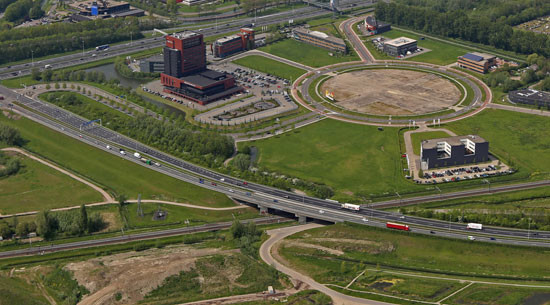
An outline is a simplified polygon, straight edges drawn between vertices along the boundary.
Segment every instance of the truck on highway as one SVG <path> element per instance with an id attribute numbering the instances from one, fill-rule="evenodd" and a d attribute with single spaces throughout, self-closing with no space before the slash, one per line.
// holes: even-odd
<path id="1" fill-rule="evenodd" d="M 476 223 L 468 223 L 467 225 L 467 229 L 482 230 L 483 228 L 482 224 Z"/>
<path id="2" fill-rule="evenodd" d="M 410 231 L 410 229 L 408 225 L 401 224 L 389 222 L 387 222 L 386 225 L 387 228 L 395 229 L 399 230 Z"/>
<path id="3" fill-rule="evenodd" d="M 355 211 L 359 211 L 360 209 L 360 205 L 351 204 L 349 203 L 345 203 L 341 204 L 341 206 L 342 208 L 351 210 Z"/>
<path id="4" fill-rule="evenodd" d="M 134 153 L 134 157 L 135 157 L 139 159 L 141 158 L 141 157 L 140 153 L 136 152 Z"/>

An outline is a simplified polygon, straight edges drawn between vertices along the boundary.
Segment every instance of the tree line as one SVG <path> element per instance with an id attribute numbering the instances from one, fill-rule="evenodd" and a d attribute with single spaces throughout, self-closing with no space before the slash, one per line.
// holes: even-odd
<path id="1" fill-rule="evenodd" d="M 121 57 L 117 57 L 115 60 L 114 65 L 115 69 L 117 72 L 125 77 L 135 79 L 149 79 L 156 78 L 160 77 L 160 73 L 137 72 L 132 71 L 128 66 L 128 65 L 125 58 Z"/>
<path id="2" fill-rule="evenodd" d="M 88 215 L 87 209 L 83 204 L 79 210 L 62 211 L 54 213 L 47 210 L 39 212 L 32 221 L 27 221 L 19 222 L 17 217 L 13 217 L 11 221 L 0 221 L 0 235 L 5 239 L 11 238 L 14 234 L 20 238 L 26 238 L 29 233 L 35 232 L 40 236 L 47 240 L 51 240 L 57 236 L 81 236 L 85 234 L 97 232 L 105 228 L 107 224 L 99 213 L 95 213 Z"/>
<path id="3" fill-rule="evenodd" d="M 17 0 L 6 7 L 4 16 L 4 20 L 11 22 L 15 22 L 19 23 L 30 18 L 31 19 L 37 19 L 42 17 L 45 13 L 41 8 L 41 1 L 37 0 L 36 1 L 30 0 Z"/>
<path id="4" fill-rule="evenodd" d="M 140 19 L 133 17 L 125 18 L 114 18 L 103 20 L 88 21 L 77 23 L 56 23 L 47 25 L 4 30 L 0 31 L 0 64 L 14 61 L 43 56 L 77 50 L 81 50 L 84 44 L 85 48 L 95 47 L 95 46 L 129 40 L 130 38 L 137 39 L 143 38 L 142 30 L 149 30 L 156 27 L 161 28 L 168 26 L 168 24 L 155 18 L 146 18 Z"/>
<path id="5" fill-rule="evenodd" d="M 469 16 L 466 11 L 462 10 L 444 11 L 439 11 L 429 8 L 379 1 L 376 6 L 375 16 L 380 20 L 407 27 L 424 32 L 436 35 L 462 39 L 468 41 L 490 45 L 497 48 L 523 54 L 529 54 L 536 53 L 550 58 L 550 39 L 548 35 L 532 33 L 528 31 L 516 30 L 503 19 L 501 18 L 494 20 L 484 15 Z"/>
<path id="6" fill-rule="evenodd" d="M 220 163 L 231 156 L 234 150 L 234 140 L 230 137 L 213 132 L 203 131 L 194 131 L 187 129 L 185 125 L 160 120 L 140 113 L 131 117 L 117 112 L 104 110 L 97 105 L 85 102 L 85 97 L 71 92 L 57 92 L 47 94 L 45 99 L 49 102 L 56 104 L 76 114 L 92 119 L 101 118 L 104 125 L 109 123 L 109 128 L 143 143 L 188 160 L 194 160 L 199 163 L 206 159 L 218 159 Z"/>

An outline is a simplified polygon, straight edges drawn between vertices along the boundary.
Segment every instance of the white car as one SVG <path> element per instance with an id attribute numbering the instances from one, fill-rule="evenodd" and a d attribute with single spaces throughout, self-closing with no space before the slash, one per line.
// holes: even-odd
<path id="1" fill-rule="evenodd" d="M 324 214 L 326 212 L 323 210 L 319 210 L 319 211 L 320 214 Z"/>
<path id="2" fill-rule="evenodd" d="M 220 181 L 223 182 L 225 181 L 225 178 L 220 178 Z"/>
<path id="3" fill-rule="evenodd" d="M 473 236 L 468 236 L 468 240 L 474 241 L 476 238 Z"/>
<path id="4" fill-rule="evenodd" d="M 126 155 L 126 152 L 123 150 L 121 150 L 120 153 L 122 155 Z"/>
<path id="5" fill-rule="evenodd" d="M 368 219 L 367 219 L 363 217 L 362 220 L 364 222 L 368 222 Z"/>
<path id="6" fill-rule="evenodd" d="M 105 147 L 110 150 L 112 148 L 108 145 Z"/>
<path id="7" fill-rule="evenodd" d="M 234 193 L 234 190 L 233 189 L 229 189 L 229 192 Z"/>

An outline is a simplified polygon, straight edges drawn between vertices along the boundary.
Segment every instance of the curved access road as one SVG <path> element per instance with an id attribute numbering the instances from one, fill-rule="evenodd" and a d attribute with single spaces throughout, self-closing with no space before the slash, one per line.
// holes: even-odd
<path id="1" fill-rule="evenodd" d="M 273 246 L 287 237 L 296 233 L 321 226 L 318 224 L 305 224 L 307 225 L 289 227 L 270 230 L 266 232 L 270 236 L 268 240 L 264 242 L 260 248 L 260 256 L 263 261 L 272 266 L 281 272 L 296 280 L 300 281 L 307 284 L 313 289 L 317 290 L 331 297 L 335 305 L 363 304 L 364 305 L 389 305 L 392 303 L 388 303 L 349 296 L 333 290 L 324 285 L 317 282 L 311 278 L 292 269 L 284 265 L 275 259 L 272 254 L 272 250 Z"/>

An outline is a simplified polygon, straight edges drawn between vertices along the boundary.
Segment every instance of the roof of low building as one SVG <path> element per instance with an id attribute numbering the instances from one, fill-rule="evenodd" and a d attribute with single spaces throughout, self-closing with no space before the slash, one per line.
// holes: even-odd
<path id="1" fill-rule="evenodd" d="M 416 42 L 416 40 L 405 37 L 401 37 L 386 41 L 385 40 L 384 44 L 392 45 L 397 47 Z"/>
<path id="2" fill-rule="evenodd" d="M 463 144 L 462 140 L 463 140 L 467 139 L 475 143 L 483 143 L 487 142 L 485 139 L 477 135 L 464 135 L 462 136 L 457 136 L 442 138 L 431 139 L 422 141 L 421 145 L 423 149 L 427 149 L 436 148 L 438 143 L 446 142 L 447 143 L 452 146 L 464 145 Z"/>

